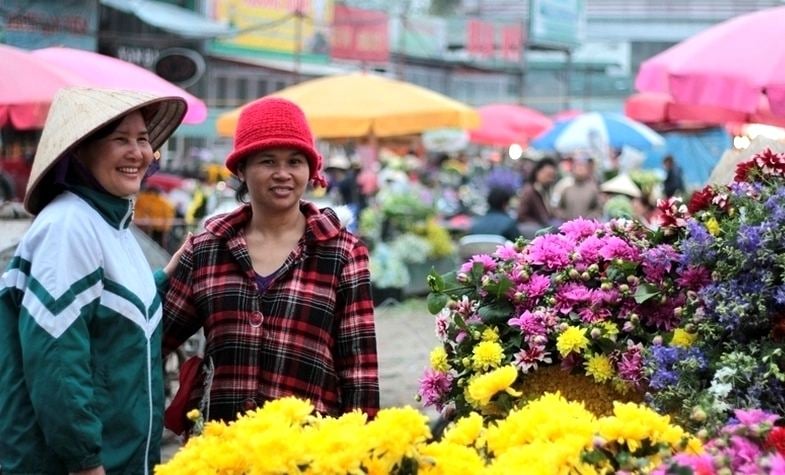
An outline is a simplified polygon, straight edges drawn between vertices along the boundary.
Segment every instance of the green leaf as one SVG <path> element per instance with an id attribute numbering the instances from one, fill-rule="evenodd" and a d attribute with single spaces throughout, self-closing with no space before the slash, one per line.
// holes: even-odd
<path id="1" fill-rule="evenodd" d="M 435 293 L 433 292 L 428 294 L 427 299 L 427 307 L 430 313 L 434 315 L 438 314 L 447 304 L 449 302 L 449 298 L 446 294 L 442 293 Z"/>
<path id="2" fill-rule="evenodd" d="M 641 304 L 659 295 L 660 291 L 654 286 L 650 284 L 644 284 L 637 287 L 634 297 L 637 304 Z"/>
<path id="3" fill-rule="evenodd" d="M 497 303 L 485 306 L 479 308 L 477 313 L 486 323 L 503 322 L 505 323 L 509 319 L 512 312 L 512 306 L 506 303 Z"/>

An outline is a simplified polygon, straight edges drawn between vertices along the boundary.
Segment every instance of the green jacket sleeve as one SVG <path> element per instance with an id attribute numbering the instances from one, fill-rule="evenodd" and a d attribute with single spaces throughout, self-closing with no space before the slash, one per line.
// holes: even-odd
<path id="1" fill-rule="evenodd" d="M 19 322 L 24 372 L 28 389 L 37 419 L 47 444 L 61 459 L 70 472 L 101 466 L 101 440 L 102 426 L 95 407 L 92 369 L 90 321 L 100 299 L 102 291 L 102 258 L 95 253 L 88 231 L 63 224 L 63 228 L 50 228 L 41 233 L 31 257 L 30 276 L 23 296 Z"/>

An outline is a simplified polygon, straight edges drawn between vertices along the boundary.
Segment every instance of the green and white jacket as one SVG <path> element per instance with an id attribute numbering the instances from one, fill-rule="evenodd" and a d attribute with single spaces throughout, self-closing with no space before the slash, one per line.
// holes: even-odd
<path id="1" fill-rule="evenodd" d="M 129 227 L 132 216 L 132 201 L 77 187 L 62 193 L 39 214 L 23 238 L 0 283 L 0 473 L 5 474 L 58 474 L 81 470 L 103 464 L 108 473 L 151 473 L 154 465 L 159 462 L 162 427 L 163 394 L 161 352 L 161 301 L 156 287 L 165 284 L 163 271 L 154 276 Z"/>

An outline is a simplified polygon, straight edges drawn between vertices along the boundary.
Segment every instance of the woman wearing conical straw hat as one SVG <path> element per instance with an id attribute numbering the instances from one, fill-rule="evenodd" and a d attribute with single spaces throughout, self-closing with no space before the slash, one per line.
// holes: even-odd
<path id="1" fill-rule="evenodd" d="M 161 351 L 161 302 L 159 294 L 176 260 L 154 276 L 130 230 L 135 195 L 155 158 L 154 154 L 181 122 L 187 108 L 183 99 L 138 92 L 70 87 L 59 92 L 52 103 L 36 154 L 24 202 L 25 208 L 36 216 L 0 281 L 0 404 L 0 464 L 3 474 L 28 473 L 66 474 L 150 473 L 160 457 L 163 398 Z"/>

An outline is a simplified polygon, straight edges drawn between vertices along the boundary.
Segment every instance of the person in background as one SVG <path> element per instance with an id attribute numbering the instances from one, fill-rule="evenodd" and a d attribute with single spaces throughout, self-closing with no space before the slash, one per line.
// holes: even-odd
<path id="1" fill-rule="evenodd" d="M 602 212 L 602 208 L 600 198 L 600 191 L 593 175 L 593 166 L 589 160 L 581 158 L 575 158 L 573 161 L 572 172 L 572 183 L 563 190 L 558 206 L 558 213 L 560 218 L 564 220 L 571 220 L 580 217 L 589 218 L 599 218 Z"/>
<path id="2" fill-rule="evenodd" d="M 59 474 L 150 473 L 159 460 L 162 430 L 163 392 L 161 349 L 161 300 L 159 294 L 178 257 L 155 277 L 129 227 L 133 214 L 134 199 L 154 158 L 154 153 L 176 129 L 186 113 L 185 100 L 175 97 L 160 97 L 140 92 L 68 87 L 54 97 L 35 157 L 24 204 L 35 218 L 0 281 L 0 462 L 3 474 Z"/>
<path id="3" fill-rule="evenodd" d="M 203 379 L 188 396 L 191 407 L 199 407 L 205 420 L 233 421 L 241 414 L 274 399 L 291 396 L 310 400 L 319 414 L 338 415 L 358 409 L 373 417 L 379 409 L 378 364 L 367 247 L 360 239 L 344 228 L 331 208 L 320 209 L 302 198 L 309 183 L 323 187 L 322 158 L 314 148 L 314 139 L 301 108 L 282 98 L 266 97 L 247 105 L 239 117 L 233 150 L 226 160 L 226 167 L 241 180 L 236 196 L 244 205 L 231 212 L 208 219 L 204 231 L 190 239 L 170 283 L 164 307 L 164 354 L 170 353 L 203 327 L 206 340 Z"/>
<path id="4" fill-rule="evenodd" d="M 519 230 L 524 237 L 531 238 L 541 229 L 554 225 L 556 221 L 550 205 L 550 190 L 557 177 L 557 170 L 555 162 L 549 158 L 544 158 L 535 163 L 528 181 L 521 190 L 517 216 Z"/>
<path id="5" fill-rule="evenodd" d="M 485 215 L 473 218 L 469 232 L 472 234 L 494 234 L 503 236 L 509 240 L 513 241 L 518 238 L 520 234 L 517 227 L 517 222 L 507 211 L 507 207 L 509 203 L 511 196 L 507 190 L 500 188 L 491 188 L 487 196 L 488 210 Z"/>
<path id="6" fill-rule="evenodd" d="M 663 191 L 666 198 L 682 194 L 686 191 L 685 190 L 681 168 L 676 164 L 672 155 L 666 155 L 663 159 L 663 167 L 667 173 L 663 185 Z"/>

